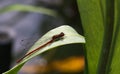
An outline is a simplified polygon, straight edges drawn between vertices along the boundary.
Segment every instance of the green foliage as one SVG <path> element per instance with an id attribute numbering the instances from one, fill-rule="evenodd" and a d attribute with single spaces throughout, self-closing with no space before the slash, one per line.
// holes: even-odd
<path id="1" fill-rule="evenodd" d="M 120 69 L 119 71 L 120 67 L 120 58 L 119 60 L 120 52 L 120 6 L 119 8 L 120 4 L 120 0 L 115 0 L 115 12 L 114 25 L 114 30 L 113 33 L 114 33 L 113 37 L 114 35 L 113 40 L 111 47 L 112 50 L 111 51 L 110 60 L 111 62 L 110 65 L 111 63 L 110 68 L 110 74 L 120 74 Z M 109 64 L 108 63 L 108 65 L 109 65 Z"/>
<path id="2" fill-rule="evenodd" d="M 119 65 L 119 56 L 120 50 L 119 52 L 120 46 L 119 47 L 120 41 L 120 20 L 119 22 L 120 17 L 119 12 L 120 14 L 120 7 L 119 9 L 120 1 L 118 0 L 77 0 L 82 22 L 84 32 L 86 39 L 86 43 L 85 47 L 86 51 L 86 56 L 85 54 L 87 61 L 86 59 L 87 63 L 86 70 L 85 69 L 86 74 L 118 74 L 120 73 L 119 68 L 120 68 Z"/>
<path id="3" fill-rule="evenodd" d="M 104 29 L 104 24 L 102 10 L 99 8 L 101 7 L 99 1 L 95 0 L 78 0 L 78 4 L 80 12 L 82 23 L 85 36 L 86 40 L 86 46 L 85 44 L 86 49 L 87 59 L 88 66 L 88 70 L 90 74 L 96 74 L 98 63 L 98 61 L 99 59 L 102 46 L 103 39 Z"/>
<path id="4" fill-rule="evenodd" d="M 50 40 L 53 35 L 60 34 L 62 32 L 66 35 L 62 38 L 64 39 L 61 39 L 52 43 L 49 45 L 34 53 L 30 55 L 24 59 L 22 60 L 24 61 L 22 61 L 15 66 L 11 69 L 8 71 L 2 74 L 17 74 L 17 73 L 24 64 L 32 58 L 43 53 L 44 52 L 57 47 L 60 46 L 66 45 L 66 44 L 81 43 L 85 43 L 85 41 L 84 37 L 78 34 L 72 27 L 65 25 L 63 26 L 61 26 L 52 30 L 47 33 L 34 44 L 30 49 L 31 50 L 27 52 L 29 52 L 35 49 L 36 48 L 37 48 L 41 45 Z"/>

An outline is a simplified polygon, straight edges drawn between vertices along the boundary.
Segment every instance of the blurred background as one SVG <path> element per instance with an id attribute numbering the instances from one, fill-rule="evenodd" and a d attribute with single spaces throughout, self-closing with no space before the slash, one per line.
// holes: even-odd
<path id="1" fill-rule="evenodd" d="M 0 0 L 0 60 L 0 73 L 2 73 L 8 70 L 16 64 L 16 60 L 18 59 L 25 54 L 32 45 L 43 35 L 50 30 L 59 26 L 64 25 L 69 25 L 76 29 L 79 34 L 83 35 L 82 27 L 81 24 L 80 17 L 77 6 L 76 1 L 77 0 Z M 53 50 L 48 51 L 43 54 L 32 59 L 24 65 L 22 69 L 20 70 L 18 74 L 83 74 L 85 65 L 84 62 L 84 58 L 83 45 L 81 44 L 73 44 L 69 45 L 66 45 Z M 47 14 L 43 14 L 47 12 L 45 12 L 41 13 L 27 10 L 28 9 L 22 9 L 26 6 L 33 6 L 37 8 L 36 11 L 38 11 L 40 6 L 41 7 L 46 8 L 54 12 L 53 14 L 56 13 L 55 15 Z M 16 5 L 20 5 L 24 7 L 22 8 L 18 12 L 17 9 L 20 9 L 20 8 L 21 7 Z M 15 12 L 14 10 L 15 8 Z"/>

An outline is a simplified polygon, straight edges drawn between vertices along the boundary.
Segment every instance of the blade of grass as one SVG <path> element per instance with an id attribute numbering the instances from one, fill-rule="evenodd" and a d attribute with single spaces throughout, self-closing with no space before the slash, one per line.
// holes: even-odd
<path id="1" fill-rule="evenodd" d="M 14 4 L 16 5 L 11 5 L 4 8 L 0 9 L 0 14 L 13 11 L 27 12 L 29 12 L 40 13 L 52 16 L 56 17 L 57 16 L 58 16 L 57 12 L 51 9 L 49 9 L 47 8 L 34 6 L 26 5 Z"/>
<path id="2" fill-rule="evenodd" d="M 65 25 L 60 27 L 59 27 L 52 30 L 47 33 L 33 45 L 28 52 L 29 52 L 35 49 L 36 48 L 37 48 L 41 45 L 46 42 L 46 40 L 52 39 L 51 38 L 52 36 L 60 33 L 63 32 L 65 35 L 62 40 L 60 40 L 56 41 L 45 47 L 41 49 L 37 52 L 34 53 L 29 56 L 25 57 L 24 60 L 23 60 L 11 69 L 8 71 L 2 74 L 17 74 L 17 73 L 20 69 L 27 61 L 36 56 L 44 52 L 57 47 L 60 46 L 68 44 L 79 43 L 85 43 L 85 41 L 84 37 L 78 34 L 72 27 Z"/>

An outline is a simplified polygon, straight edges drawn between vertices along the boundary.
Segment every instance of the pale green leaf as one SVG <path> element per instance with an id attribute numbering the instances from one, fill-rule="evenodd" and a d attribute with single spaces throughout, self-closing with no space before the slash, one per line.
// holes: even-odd
<path id="1" fill-rule="evenodd" d="M 43 44 L 50 40 L 53 35 L 60 34 L 62 32 L 66 35 L 62 38 L 64 39 L 61 39 L 52 43 L 49 45 L 43 48 L 37 52 L 36 52 L 29 56 L 23 59 L 25 60 L 22 61 L 18 64 L 8 71 L 2 74 L 17 74 L 17 73 L 24 64 L 25 63 L 32 58 L 44 52 L 57 47 L 60 46 L 68 44 L 79 43 L 85 43 L 85 41 L 84 37 L 78 34 L 72 27 L 65 25 L 63 26 L 61 26 L 52 30 L 47 33 L 42 37 L 31 47 L 29 52 L 33 50 Z"/>

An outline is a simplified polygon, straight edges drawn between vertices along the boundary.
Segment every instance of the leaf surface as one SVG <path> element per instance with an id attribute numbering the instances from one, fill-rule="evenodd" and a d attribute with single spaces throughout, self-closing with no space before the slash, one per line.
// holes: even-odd
<path id="1" fill-rule="evenodd" d="M 41 45 L 45 43 L 51 39 L 51 37 L 57 34 L 60 34 L 62 32 L 65 34 L 63 38 L 52 43 L 51 44 L 44 47 L 38 51 L 26 57 L 19 63 L 11 69 L 8 71 L 2 74 L 17 74 L 17 73 L 24 64 L 32 58 L 38 55 L 39 55 L 44 52 L 57 47 L 60 46 L 68 44 L 79 43 L 85 43 L 85 38 L 77 33 L 73 28 L 67 25 L 62 25 L 64 26 L 61 26 L 52 30 L 47 33 L 42 37 L 32 46 L 28 52 L 29 52 L 37 48 Z"/>
<path id="2" fill-rule="evenodd" d="M 78 6 L 79 9 L 82 22 L 82 24 L 86 40 L 86 46 L 85 44 L 86 52 L 86 60 L 87 58 L 86 62 L 87 60 L 86 67 L 86 71 L 85 69 L 86 74 L 96 74 L 98 66 L 99 59 L 101 52 L 103 40 L 104 30 L 104 21 L 105 13 L 104 15 L 105 11 L 104 12 L 105 8 L 105 4 L 104 2 L 106 1 L 100 0 L 77 0 Z"/>

